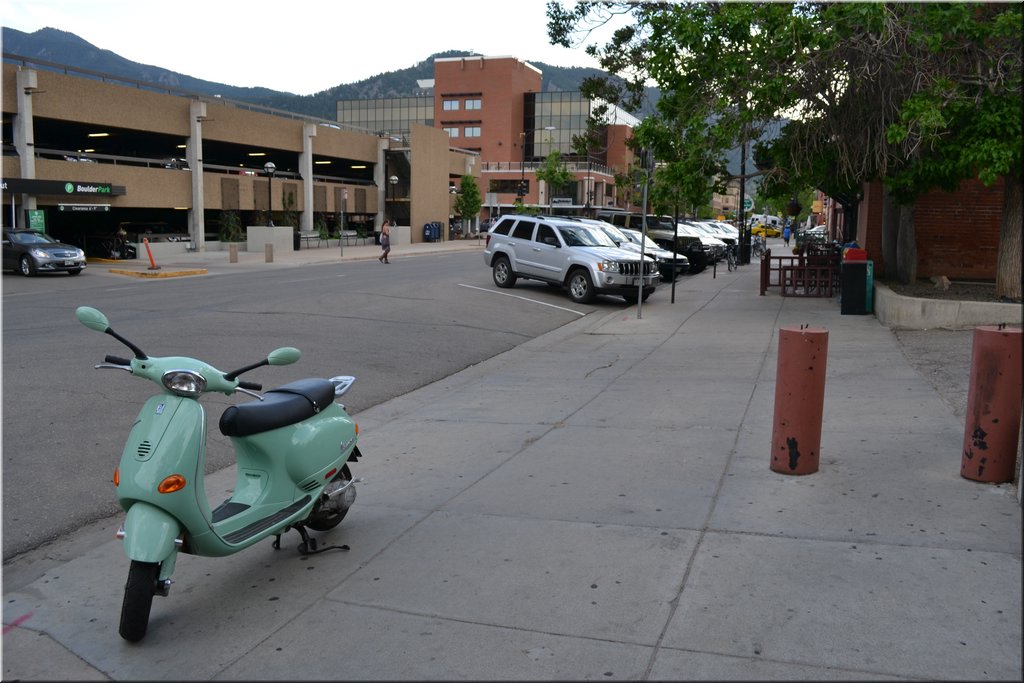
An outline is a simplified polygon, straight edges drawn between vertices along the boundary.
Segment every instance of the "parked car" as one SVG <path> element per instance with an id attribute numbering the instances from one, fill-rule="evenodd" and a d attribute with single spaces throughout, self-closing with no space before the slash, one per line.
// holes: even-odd
<path id="1" fill-rule="evenodd" d="M 756 224 L 751 230 L 751 234 L 766 237 L 781 237 L 781 229 L 777 227 L 761 224 Z"/>
<path id="2" fill-rule="evenodd" d="M 596 218 L 612 224 L 617 227 L 638 230 L 642 230 L 645 220 L 644 214 L 609 210 L 597 210 Z M 646 226 L 648 230 L 671 228 L 672 224 L 672 218 L 650 214 L 646 214 Z"/>
<path id="3" fill-rule="evenodd" d="M 679 255 L 677 259 L 675 253 L 662 248 L 649 239 L 641 247 L 640 232 L 625 228 L 621 229 L 602 220 L 579 217 L 571 217 L 575 221 L 592 226 L 602 231 L 619 247 L 654 259 L 658 265 L 662 280 L 669 282 L 688 270 L 688 259 L 683 255 Z M 635 240 L 626 234 L 627 230 L 637 236 Z"/>
<path id="4" fill-rule="evenodd" d="M 659 268 L 663 280 L 670 282 L 680 275 L 690 272 L 690 260 L 685 254 L 667 249 L 659 245 L 649 237 L 645 237 L 641 231 L 624 228 L 619 230 L 635 246 L 643 245 L 645 252 L 653 254 L 659 263 Z"/>
<path id="5" fill-rule="evenodd" d="M 813 238 L 823 240 L 827 238 L 827 227 L 823 225 L 801 231 L 807 238 Z"/>
<path id="6" fill-rule="evenodd" d="M 697 221 L 680 221 L 681 225 L 685 224 L 701 237 L 701 242 L 711 245 L 712 263 L 716 263 L 724 257 L 727 246 L 726 242 L 718 237 L 715 230 Z"/>
<path id="7" fill-rule="evenodd" d="M 719 228 L 723 233 L 731 235 L 738 243 L 739 237 L 739 228 L 726 221 L 713 220 L 715 221 L 708 221 Z"/>
<path id="8" fill-rule="evenodd" d="M 715 260 L 712 246 L 710 242 L 705 242 L 702 234 L 697 232 L 693 227 L 683 222 L 679 222 L 675 228 L 668 226 L 663 226 L 653 230 L 649 229 L 647 233 L 648 237 L 663 248 L 685 254 L 689 261 L 689 273 L 694 274 L 703 270 Z"/>
<path id="9" fill-rule="evenodd" d="M 518 278 L 533 279 L 566 288 L 571 298 L 578 303 L 589 303 L 599 294 L 622 296 L 628 303 L 634 303 L 639 299 L 646 300 L 659 283 L 658 264 L 652 259 L 641 259 L 638 254 L 618 248 L 603 232 L 567 218 L 510 214 L 501 217 L 488 233 L 484 250 L 485 263 L 492 269 L 492 277 L 497 287 L 508 288 L 514 286 Z"/>
<path id="10" fill-rule="evenodd" d="M 26 229 L 4 229 L 2 244 L 2 265 L 4 270 L 12 270 L 29 277 L 44 272 L 65 272 L 71 275 L 79 275 L 87 266 L 84 250 L 74 246 L 59 242 L 45 233 Z"/>
<path id="11" fill-rule="evenodd" d="M 705 220 L 707 221 L 695 221 L 695 223 L 709 231 L 714 236 L 721 240 L 728 246 L 732 246 L 738 243 L 738 234 L 732 230 L 724 227 L 715 221 Z"/>

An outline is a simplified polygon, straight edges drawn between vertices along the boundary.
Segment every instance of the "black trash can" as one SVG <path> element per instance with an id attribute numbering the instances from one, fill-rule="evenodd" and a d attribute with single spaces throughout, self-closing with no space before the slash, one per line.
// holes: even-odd
<path id="1" fill-rule="evenodd" d="M 864 315 L 869 313 L 871 309 L 868 298 L 870 294 L 868 283 L 868 269 L 869 263 L 865 261 L 844 261 L 841 265 L 841 315 Z"/>
<path id="2" fill-rule="evenodd" d="M 293 250 L 300 250 L 301 242 L 301 235 L 296 230 L 293 234 Z"/>

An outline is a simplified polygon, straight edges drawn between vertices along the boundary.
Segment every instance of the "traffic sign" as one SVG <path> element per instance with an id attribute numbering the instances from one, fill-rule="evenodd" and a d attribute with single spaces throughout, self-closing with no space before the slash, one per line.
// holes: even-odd
<path id="1" fill-rule="evenodd" d="M 752 198 L 746 197 L 744 201 L 743 207 L 745 211 L 750 211 L 753 207 L 753 202 Z"/>

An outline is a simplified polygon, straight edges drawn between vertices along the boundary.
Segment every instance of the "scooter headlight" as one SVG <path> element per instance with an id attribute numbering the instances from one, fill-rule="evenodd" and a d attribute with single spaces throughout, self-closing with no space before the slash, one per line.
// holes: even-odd
<path id="1" fill-rule="evenodd" d="M 175 395 L 192 398 L 198 398 L 205 390 L 208 382 L 199 374 L 189 370 L 169 370 L 163 374 L 161 380 L 163 385 L 171 392 Z"/>

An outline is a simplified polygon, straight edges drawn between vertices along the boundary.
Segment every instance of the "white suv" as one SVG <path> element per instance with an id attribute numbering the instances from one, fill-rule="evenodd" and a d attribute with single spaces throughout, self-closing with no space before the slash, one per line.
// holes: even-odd
<path id="1" fill-rule="evenodd" d="M 660 277 L 657 263 L 652 259 L 640 259 L 639 254 L 619 249 L 603 232 L 570 219 L 510 214 L 501 217 L 488 232 L 484 253 L 485 263 L 492 268 L 493 280 L 498 287 L 507 288 L 514 286 L 518 278 L 539 280 L 566 288 L 571 298 L 578 303 L 590 303 L 597 294 L 619 295 L 629 303 L 647 299 L 657 286 Z"/>

